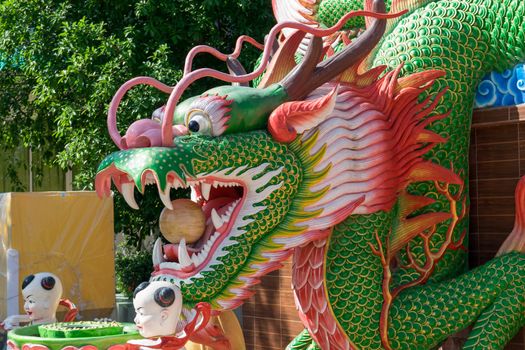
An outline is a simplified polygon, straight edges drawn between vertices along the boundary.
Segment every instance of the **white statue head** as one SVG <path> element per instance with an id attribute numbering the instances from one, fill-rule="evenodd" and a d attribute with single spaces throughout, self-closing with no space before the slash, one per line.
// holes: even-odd
<path id="1" fill-rule="evenodd" d="M 173 335 L 176 331 L 178 322 L 179 322 L 182 305 L 182 297 L 179 288 L 170 282 L 160 281 L 143 282 L 135 289 L 133 299 L 134 307 L 136 312 L 135 323 L 141 335 L 146 338 Z"/>
<path id="2" fill-rule="evenodd" d="M 54 274 L 46 272 L 43 272 L 27 276 L 22 283 L 22 292 L 24 300 L 24 311 L 28 314 L 32 324 L 39 324 L 56 322 L 56 311 L 59 305 L 63 290 L 62 284 L 59 278 Z"/>

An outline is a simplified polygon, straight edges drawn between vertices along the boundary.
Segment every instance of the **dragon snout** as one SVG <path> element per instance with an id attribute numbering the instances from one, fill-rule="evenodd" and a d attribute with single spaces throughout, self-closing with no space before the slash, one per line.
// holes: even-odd
<path id="1" fill-rule="evenodd" d="M 127 130 L 125 135 L 121 140 L 120 145 L 122 149 L 145 148 L 148 147 L 158 147 L 162 146 L 162 128 L 160 123 L 151 119 L 142 119 L 134 122 Z M 188 134 L 188 129 L 182 125 L 176 125 L 172 127 L 174 136 L 180 136 Z"/>
<path id="2" fill-rule="evenodd" d="M 125 136 L 121 140 L 121 148 L 123 149 L 140 148 L 162 146 L 161 129 L 161 125 L 157 122 L 150 119 L 142 119 L 134 122 L 127 130 Z"/>

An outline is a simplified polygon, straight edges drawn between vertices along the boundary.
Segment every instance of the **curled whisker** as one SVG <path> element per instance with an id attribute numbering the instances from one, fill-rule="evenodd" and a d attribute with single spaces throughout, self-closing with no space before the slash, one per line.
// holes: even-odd
<path id="1" fill-rule="evenodd" d="M 348 13 L 344 16 L 333 26 L 327 29 L 313 28 L 301 23 L 288 21 L 279 23 L 272 28 L 268 36 L 268 40 L 264 46 L 263 55 L 260 66 L 251 73 L 236 76 L 208 68 L 201 68 L 184 75 L 171 93 L 166 106 L 165 117 L 162 122 L 162 145 L 168 147 L 173 144 L 173 137 L 172 124 L 174 111 L 177 104 L 184 91 L 194 82 L 205 77 L 209 77 L 231 83 L 243 83 L 251 81 L 264 72 L 268 64 L 270 54 L 274 43 L 277 39 L 277 35 L 282 29 L 287 28 L 296 29 L 318 37 L 323 37 L 331 35 L 340 30 L 346 23 L 349 19 L 359 16 L 366 16 L 378 19 L 386 19 L 398 17 L 407 11 L 391 14 L 387 14 L 361 10 Z"/>
<path id="2" fill-rule="evenodd" d="M 191 73 L 194 58 L 199 54 L 204 53 L 208 53 L 221 60 L 226 61 L 228 57 L 239 58 L 244 42 L 248 42 L 255 47 L 261 50 L 264 50 L 264 46 L 251 37 L 246 35 L 242 35 L 237 39 L 236 44 L 234 51 L 230 54 L 225 54 L 212 47 L 205 45 L 200 45 L 193 48 L 188 54 L 185 61 L 184 75 Z"/>
<path id="3" fill-rule="evenodd" d="M 122 149 L 121 142 L 122 138 L 117 126 L 117 110 L 124 95 L 132 88 L 138 85 L 145 84 L 153 87 L 169 95 L 174 89 L 174 87 L 169 86 L 151 77 L 140 76 L 129 80 L 118 89 L 110 104 L 108 112 L 107 124 L 110 137 L 120 150 Z"/>

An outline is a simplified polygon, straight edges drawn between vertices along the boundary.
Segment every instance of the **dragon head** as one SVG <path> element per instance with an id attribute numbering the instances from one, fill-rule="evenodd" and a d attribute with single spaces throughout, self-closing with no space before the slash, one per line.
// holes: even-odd
<path id="1" fill-rule="evenodd" d="M 191 70 L 191 60 L 199 52 L 210 52 L 231 64 L 239 53 L 224 55 L 205 46 L 190 51 L 183 79 L 173 88 L 147 77 L 136 78 L 123 85 L 114 97 L 108 113 L 108 126 L 113 140 L 122 150 L 110 155 L 100 163 L 95 187 L 100 195 L 109 195 L 112 181 L 131 207 L 139 209 L 133 195 L 135 190 L 143 192 L 146 185 L 155 185 L 165 206 L 171 208 L 170 189 L 191 187 L 193 201 L 200 206 L 206 220 L 206 228 L 198 241 L 189 244 L 184 241 L 155 246 L 153 280 L 167 280 L 179 285 L 185 303 L 191 306 L 200 301 L 208 302 L 217 310 L 236 308 L 253 293 L 251 289 L 263 275 L 280 267 L 293 248 L 328 235 L 330 228 L 354 212 L 366 213 L 393 205 L 395 192 L 412 177 L 424 178 L 425 170 L 421 156 L 428 148 L 421 146 L 441 141 L 438 136 L 424 130 L 428 122 L 419 120 L 428 114 L 415 107 L 419 96 L 439 74 L 432 73 L 412 79 L 412 84 L 397 80 L 397 70 L 378 80 L 382 68 L 359 77 L 364 84 L 343 83 L 340 77 L 356 76 L 352 67 L 361 62 L 380 38 L 385 25 L 384 2 L 376 0 L 370 16 L 378 17 L 366 32 L 340 52 L 326 59 L 320 59 L 326 52 L 321 38 L 336 32 L 352 14 L 345 16 L 331 29 L 317 29 L 291 22 L 281 23 L 274 27 L 264 48 L 263 63 L 254 73 L 244 74 L 234 69 L 231 75 L 207 69 Z M 116 127 L 116 111 L 122 97 L 133 86 L 146 83 L 170 94 L 167 104 L 153 113 L 153 118 L 135 122 L 122 138 Z M 178 103 L 183 90 L 196 79 L 207 76 L 242 84 L 260 75 L 267 68 L 258 88 L 235 85 L 218 87 Z M 293 56 L 306 32 L 313 36 L 306 56 L 298 66 L 280 70 L 293 60 Z M 298 30 L 270 57 L 275 35 L 286 26 Z M 399 132 L 403 131 L 403 140 L 374 145 L 378 132 Z M 387 161 L 401 163 L 398 173 L 384 173 L 384 162 L 372 152 L 385 152 Z M 379 190 L 361 178 L 360 170 L 379 174 L 373 181 L 383 181 Z M 369 147 L 371 160 L 363 159 L 364 153 L 351 159 L 362 147 Z M 399 160 L 395 155 L 396 146 L 408 149 Z M 366 110 L 373 100 L 384 100 L 380 107 Z M 403 118 L 384 118 L 385 114 L 402 112 Z M 366 136 L 357 125 L 365 125 L 372 136 Z M 396 127 L 381 127 L 381 123 L 395 123 Z M 393 135 L 381 135 L 385 140 Z M 344 113 L 348 126 L 341 118 Z M 332 80 L 340 76 L 339 83 Z"/>

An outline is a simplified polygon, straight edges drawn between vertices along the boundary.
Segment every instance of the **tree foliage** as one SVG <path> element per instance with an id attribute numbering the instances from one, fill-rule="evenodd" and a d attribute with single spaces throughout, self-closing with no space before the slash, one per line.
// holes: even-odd
<path id="1" fill-rule="evenodd" d="M 95 171 L 102 158 L 117 149 L 107 134 L 106 115 L 110 100 L 121 84 L 137 75 L 148 75 L 173 86 L 181 76 L 185 56 L 192 46 L 205 43 L 225 52 L 231 52 L 238 35 L 247 34 L 262 42 L 264 35 L 273 24 L 270 1 L 266 0 L 111 0 L 0 0 L 0 69 L 0 142 L 5 150 L 28 145 L 39 152 L 47 162 L 75 170 L 75 189 L 92 189 Z M 154 109 L 166 102 L 167 96 L 145 87 L 135 89 L 126 97 L 119 110 L 119 130 L 124 130 L 135 120 L 149 116 Z M 195 66 L 219 67 L 224 71 L 224 64 L 210 57 L 196 59 Z M 255 50 L 245 50 L 242 60 L 248 67 L 258 54 Z M 192 92 L 197 93 L 208 87 L 209 80 L 192 85 Z"/>

